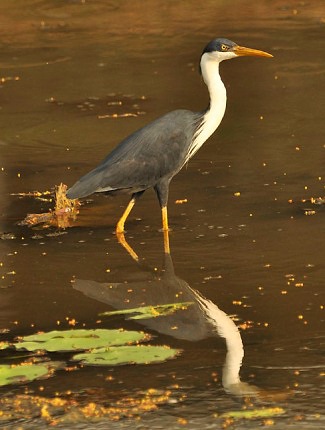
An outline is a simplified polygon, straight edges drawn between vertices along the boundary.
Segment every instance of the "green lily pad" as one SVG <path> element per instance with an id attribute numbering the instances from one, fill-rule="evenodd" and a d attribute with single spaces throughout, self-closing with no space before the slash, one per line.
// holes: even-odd
<path id="1" fill-rule="evenodd" d="M 166 346 L 137 345 L 124 346 L 109 348 L 102 348 L 86 353 L 77 354 L 73 356 L 73 360 L 81 360 L 84 364 L 91 365 L 101 365 L 108 366 L 130 364 L 145 364 L 162 362 L 175 357 L 180 353 L 180 350 L 170 348 Z"/>
<path id="2" fill-rule="evenodd" d="M 121 345 L 149 340 L 151 335 L 136 331 L 112 330 L 101 329 L 89 330 L 81 329 L 79 330 L 51 331 L 51 332 L 37 334 L 23 337 L 21 341 L 12 345 L 18 350 L 24 349 L 30 351 L 41 350 L 45 350 L 49 352 L 63 352 L 85 350 L 96 348 Z"/>
<path id="3" fill-rule="evenodd" d="M 98 315 L 103 316 L 107 316 L 123 314 L 136 314 L 131 316 L 126 319 L 134 319 L 132 320 L 152 318 L 160 316 L 164 316 L 172 314 L 178 310 L 182 309 L 183 310 L 188 308 L 194 302 L 183 302 L 181 303 L 176 303 L 160 305 L 151 306 L 147 306 L 130 309 L 126 309 L 101 313 Z"/>
<path id="4" fill-rule="evenodd" d="M 54 370 L 64 365 L 62 362 L 50 362 L 33 364 L 33 363 L 26 362 L 19 365 L 0 365 L 0 386 L 9 385 L 7 384 L 26 383 L 41 378 L 45 378 L 50 376 L 53 374 Z"/>
<path id="5" fill-rule="evenodd" d="M 230 411 L 225 413 L 221 415 L 221 417 L 226 418 L 238 418 L 238 419 L 242 418 L 246 419 L 265 418 L 271 417 L 285 413 L 284 409 L 279 407 L 276 407 L 272 408 L 266 408 L 249 410 L 235 411 Z"/>

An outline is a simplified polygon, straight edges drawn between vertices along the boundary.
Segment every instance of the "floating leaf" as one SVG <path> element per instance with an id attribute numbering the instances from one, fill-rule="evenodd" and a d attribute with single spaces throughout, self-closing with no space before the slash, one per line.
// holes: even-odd
<path id="1" fill-rule="evenodd" d="M 0 386 L 11 384 L 20 383 L 26 383 L 32 381 L 36 379 L 48 377 L 53 374 L 54 370 L 62 366 L 64 364 L 61 362 L 50 362 L 34 364 L 32 363 L 26 362 L 19 365 L 0 365 Z"/>
<path id="2" fill-rule="evenodd" d="M 15 348 L 18 350 L 25 349 L 29 351 L 44 350 L 51 352 L 56 352 L 85 350 L 102 347 L 122 345 L 129 343 L 133 343 L 141 341 L 145 341 L 150 339 L 150 335 L 136 331 L 110 330 L 103 329 L 87 330 L 81 329 L 79 330 L 51 331 L 51 332 L 37 334 L 23 337 L 21 341 L 14 344 Z"/>
<path id="3" fill-rule="evenodd" d="M 111 348 L 100 348 L 87 353 L 76 354 L 73 358 L 75 360 L 80 360 L 84 363 L 90 365 L 103 365 L 108 366 L 112 365 L 135 364 L 145 364 L 162 362 L 175 357 L 180 353 L 180 350 L 170 348 L 166 346 L 138 345 L 134 345 L 132 346 L 123 346 Z"/>
<path id="4" fill-rule="evenodd" d="M 284 409 L 279 407 L 276 407 L 272 408 L 267 408 L 248 410 L 234 411 L 230 411 L 225 413 L 221 415 L 221 417 L 226 418 L 242 418 L 247 419 L 264 418 L 282 414 L 286 412 L 285 411 Z"/>
<path id="5" fill-rule="evenodd" d="M 182 309 L 183 310 L 188 308 L 194 302 L 183 302 L 181 303 L 165 304 L 163 305 L 147 306 L 130 309 L 126 309 L 115 311 L 105 312 L 98 315 L 103 316 L 107 316 L 123 314 L 135 314 L 126 319 L 144 319 L 156 317 L 160 316 L 164 316 L 172 314 L 178 310 Z"/>
<path id="6" fill-rule="evenodd" d="M 9 343 L 7 342 L 0 342 L 0 350 L 2 350 L 10 347 Z"/>

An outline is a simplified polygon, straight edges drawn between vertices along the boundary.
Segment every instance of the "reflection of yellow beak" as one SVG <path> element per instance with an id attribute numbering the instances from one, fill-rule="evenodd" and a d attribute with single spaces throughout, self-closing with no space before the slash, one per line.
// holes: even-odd
<path id="1" fill-rule="evenodd" d="M 235 54 L 239 56 L 252 56 L 269 57 L 273 57 L 273 55 L 263 51 L 252 49 L 240 46 L 236 46 L 232 49 Z"/>

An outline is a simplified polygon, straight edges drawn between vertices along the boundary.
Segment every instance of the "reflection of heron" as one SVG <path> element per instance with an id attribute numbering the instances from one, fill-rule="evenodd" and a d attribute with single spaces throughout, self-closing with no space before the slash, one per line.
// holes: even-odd
<path id="1" fill-rule="evenodd" d="M 227 352 L 223 369 L 222 382 L 226 391 L 235 395 L 251 395 L 259 393 L 257 388 L 240 380 L 239 373 L 244 353 L 243 345 L 239 331 L 232 319 L 215 304 L 190 287 L 185 281 L 176 276 L 170 254 L 164 253 L 164 270 L 160 277 L 157 272 L 146 269 L 137 274 L 136 279 L 114 283 L 100 283 L 90 280 L 75 279 L 73 287 L 87 296 L 111 306 L 116 309 L 130 309 L 145 306 L 151 306 L 185 302 L 193 302 L 185 309 L 176 310 L 173 314 L 145 319 L 138 319 L 137 322 L 146 326 L 150 329 L 181 339 L 191 341 L 198 341 L 216 335 L 223 337 L 226 342 Z"/>
<path id="2" fill-rule="evenodd" d="M 70 199 L 81 198 L 96 192 L 104 192 L 110 194 L 126 193 L 132 196 L 130 201 L 116 228 L 116 233 L 122 233 L 124 229 L 124 224 L 137 199 L 143 194 L 146 189 L 154 187 L 162 210 L 163 229 L 168 231 L 167 206 L 169 184 L 172 178 L 196 152 L 218 127 L 223 117 L 226 106 L 226 90 L 219 74 L 219 65 L 221 61 L 242 56 L 254 56 L 273 57 L 265 52 L 242 47 L 227 39 L 214 39 L 205 48 L 201 56 L 200 65 L 201 72 L 210 94 L 210 108 L 200 113 L 196 113 L 186 110 L 178 110 L 170 112 L 132 134 L 121 142 L 96 168 L 84 176 L 68 190 L 67 195 Z M 165 248 L 168 252 L 168 244 L 165 239 Z"/>

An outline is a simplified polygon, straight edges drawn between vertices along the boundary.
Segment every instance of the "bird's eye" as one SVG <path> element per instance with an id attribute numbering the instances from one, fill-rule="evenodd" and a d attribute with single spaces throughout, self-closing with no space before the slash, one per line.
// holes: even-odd
<path id="1" fill-rule="evenodd" d="M 221 47 L 222 52 L 223 51 L 227 51 L 228 49 L 228 47 L 226 45 L 222 44 Z"/>

